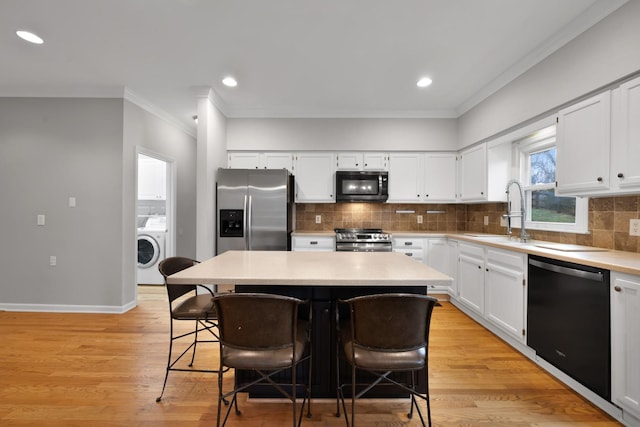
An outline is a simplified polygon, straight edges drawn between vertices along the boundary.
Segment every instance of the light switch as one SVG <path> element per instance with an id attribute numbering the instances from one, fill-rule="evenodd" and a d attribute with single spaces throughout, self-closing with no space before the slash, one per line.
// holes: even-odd
<path id="1" fill-rule="evenodd" d="M 40 226 L 44 226 L 45 224 L 45 215 L 41 214 L 37 215 L 37 225 Z"/>
<path id="2" fill-rule="evenodd" d="M 489 225 L 489 218 L 488 216 L 484 216 L 484 224 L 485 226 Z"/>
<path id="3" fill-rule="evenodd" d="M 56 266 L 57 264 L 57 257 L 55 256 L 50 256 L 50 266 Z"/>
<path id="4" fill-rule="evenodd" d="M 69 197 L 69 207 L 72 208 L 76 207 L 76 198 L 74 197 Z"/>

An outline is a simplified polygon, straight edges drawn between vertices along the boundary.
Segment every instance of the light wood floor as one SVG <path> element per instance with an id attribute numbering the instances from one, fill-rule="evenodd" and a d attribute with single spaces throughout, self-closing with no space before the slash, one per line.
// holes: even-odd
<path id="1" fill-rule="evenodd" d="M 140 287 L 138 307 L 123 315 L 31 313 L 0 312 L 0 426 L 215 426 L 217 386 L 214 375 L 173 372 L 170 377 L 162 403 L 154 402 L 161 388 L 166 360 L 168 329 L 167 303 L 163 287 Z M 444 302 L 433 314 L 430 350 L 430 385 L 434 426 L 614 426 L 619 424 L 556 380 L 449 304 Z M 418 426 L 417 416 L 411 423 L 406 418 L 407 402 L 394 400 L 358 401 L 359 425 L 381 427 Z M 290 405 L 278 402 L 267 403 L 241 400 L 241 417 L 232 414 L 228 426 L 290 426 Z M 333 401 L 313 401 L 313 419 L 304 419 L 303 426 L 343 426 L 345 420 L 334 417 L 335 405 Z M 217 366 L 217 346 L 199 350 L 196 365 Z"/>

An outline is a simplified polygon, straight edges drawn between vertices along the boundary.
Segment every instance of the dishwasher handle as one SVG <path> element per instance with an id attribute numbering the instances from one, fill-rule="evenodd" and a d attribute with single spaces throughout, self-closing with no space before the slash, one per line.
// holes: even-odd
<path id="1" fill-rule="evenodd" d="M 581 278 L 601 282 L 603 282 L 605 278 L 602 272 L 592 272 L 558 265 L 552 264 L 537 260 L 529 259 L 529 264 L 539 268 L 559 273 Z"/>

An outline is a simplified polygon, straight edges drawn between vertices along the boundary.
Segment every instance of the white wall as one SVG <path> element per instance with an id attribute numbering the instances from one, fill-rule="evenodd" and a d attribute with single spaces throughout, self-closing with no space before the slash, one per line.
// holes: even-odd
<path id="1" fill-rule="evenodd" d="M 448 151 L 457 149 L 457 124 L 456 119 L 244 119 L 228 118 L 227 123 L 227 150 L 238 150 L 258 151 L 265 150 L 299 151 L 304 150 L 344 150 L 395 151 Z"/>
<path id="2" fill-rule="evenodd" d="M 458 122 L 459 140 L 458 148 L 462 148 L 548 112 L 555 111 L 558 107 L 628 75 L 640 71 L 640 1 L 632 0 L 620 8 L 524 74 L 459 118 Z"/>
<path id="3" fill-rule="evenodd" d="M 56 308 L 69 309 L 87 307 L 91 309 L 108 309 L 124 305 L 121 270 L 122 226 L 122 123 L 123 107 L 121 99 L 76 99 L 0 98 L 0 307 L 11 308 L 17 305 L 22 309 Z M 38 213 L 45 215 L 45 226 L 35 225 Z M 57 257 L 57 266 L 51 268 L 48 258 L 53 255 Z M 69 197 L 76 197 L 77 207 L 68 207 Z"/>

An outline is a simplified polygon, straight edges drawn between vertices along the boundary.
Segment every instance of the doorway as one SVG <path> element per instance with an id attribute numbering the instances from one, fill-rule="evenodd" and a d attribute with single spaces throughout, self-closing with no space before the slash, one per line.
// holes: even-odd
<path id="1" fill-rule="evenodd" d="M 164 285 L 164 280 L 158 269 L 158 264 L 165 258 L 174 254 L 174 204 L 173 161 L 159 154 L 138 148 L 136 162 L 136 220 L 137 234 L 136 285 Z"/>

